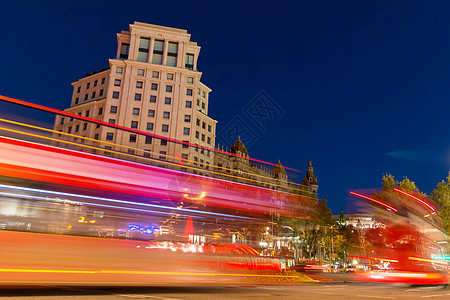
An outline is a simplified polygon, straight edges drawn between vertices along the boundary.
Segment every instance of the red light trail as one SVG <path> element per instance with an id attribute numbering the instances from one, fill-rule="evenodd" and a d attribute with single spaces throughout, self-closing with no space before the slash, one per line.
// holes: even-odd
<path id="1" fill-rule="evenodd" d="M 349 193 L 363 198 L 376 203 L 381 205 L 395 212 L 397 212 L 399 211 L 395 208 L 389 205 L 382 202 L 366 196 L 353 192 L 351 192 Z"/>

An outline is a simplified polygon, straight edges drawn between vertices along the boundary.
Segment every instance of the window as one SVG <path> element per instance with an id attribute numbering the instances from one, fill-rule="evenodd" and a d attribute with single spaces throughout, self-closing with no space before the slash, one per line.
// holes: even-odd
<path id="1" fill-rule="evenodd" d="M 167 86 L 166 87 L 166 92 L 172 92 L 173 87 L 169 85 Z"/>
<path id="2" fill-rule="evenodd" d="M 166 157 L 166 151 L 160 151 L 160 154 L 159 159 L 160 159 L 164 160 Z"/>
<path id="3" fill-rule="evenodd" d="M 98 115 L 102 115 L 103 113 L 103 107 L 100 107 L 98 111 Z"/>
<path id="4" fill-rule="evenodd" d="M 151 86 L 151 90 L 157 90 L 158 88 L 158 84 L 156 83 L 152 83 Z"/>
<path id="5" fill-rule="evenodd" d="M 155 110 L 149 110 L 148 113 L 148 117 L 154 117 L 155 115 Z"/>
<path id="6" fill-rule="evenodd" d="M 154 124 L 152 123 L 147 123 L 147 125 L 146 129 L 152 131 L 154 128 Z"/>
<path id="7" fill-rule="evenodd" d="M 116 67 L 116 73 L 118 74 L 122 74 L 123 72 L 123 68 L 121 67 Z"/>
<path id="8" fill-rule="evenodd" d="M 61 117 L 60 124 L 60 125 L 64 124 L 64 119 L 65 121 L 64 117 Z"/>
<path id="9" fill-rule="evenodd" d="M 189 141 L 182 141 L 187 144 L 182 144 L 182 148 L 189 148 L 189 144 L 188 146 Z"/>
<path id="10" fill-rule="evenodd" d="M 152 137 L 150 136 L 146 136 L 145 140 L 145 144 L 151 144 L 152 142 Z"/>
<path id="11" fill-rule="evenodd" d="M 150 103 L 156 103 L 156 96 L 155 95 L 151 95 L 150 98 Z"/>
<path id="12" fill-rule="evenodd" d="M 167 140 L 161 140 L 161 146 L 167 146 Z"/>
<path id="13" fill-rule="evenodd" d="M 193 70 L 194 68 L 194 54 L 188 53 L 186 55 L 186 61 L 185 68 L 189 70 Z"/>
<path id="14" fill-rule="evenodd" d="M 202 128 L 205 129 L 206 127 L 206 123 L 204 122 L 202 122 Z"/>
<path id="15" fill-rule="evenodd" d="M 133 115 L 137 115 L 137 117 L 140 113 L 140 108 L 133 108 Z"/>
<path id="16" fill-rule="evenodd" d="M 87 130 L 87 125 L 89 124 L 85 123 L 83 125 L 83 130 Z"/>
<path id="17" fill-rule="evenodd" d="M 205 135 L 203 133 L 201 136 L 201 140 L 204 141 L 205 141 Z"/>
<path id="18" fill-rule="evenodd" d="M 72 126 L 68 127 L 68 133 L 71 133 L 72 131 L 72 127 L 70 127 Z"/>
<path id="19" fill-rule="evenodd" d="M 81 87 L 79 85 L 77 88 L 77 93 L 80 93 Z"/>
<path id="20" fill-rule="evenodd" d="M 119 99 L 119 92 L 113 92 L 112 98 L 115 99 Z"/>
<path id="21" fill-rule="evenodd" d="M 149 53 L 150 40 L 149 38 L 141 37 L 140 37 L 138 54 L 137 61 L 140 62 L 147 62 Z"/>
<path id="22" fill-rule="evenodd" d="M 136 84 L 136 88 L 141 88 L 139 89 L 143 88 L 143 82 L 141 81 L 137 81 Z"/>
<path id="23" fill-rule="evenodd" d="M 167 76 L 167 80 L 173 80 L 174 78 L 174 74 L 170 73 L 168 73 Z"/>
<path id="24" fill-rule="evenodd" d="M 150 158 L 150 150 L 146 149 L 143 151 L 145 151 L 144 154 L 145 159 L 146 158 Z"/>
<path id="25" fill-rule="evenodd" d="M 208 125 L 208 131 L 211 132 L 211 125 Z"/>
<path id="26" fill-rule="evenodd" d="M 187 108 L 191 108 L 192 106 L 192 101 L 186 101 L 186 103 L 185 107 Z"/>
<path id="27" fill-rule="evenodd" d="M 95 134 L 94 137 L 95 140 L 98 140 L 99 138 L 99 134 Z"/>
<path id="28" fill-rule="evenodd" d="M 159 78 L 159 72 L 157 71 L 153 71 L 152 76 L 154 78 Z"/>
<path id="29" fill-rule="evenodd" d="M 127 150 L 128 154 L 133 154 L 131 155 L 135 154 L 135 150 L 133 149 L 129 149 Z"/>
<path id="30" fill-rule="evenodd" d="M 207 150 L 206 153 L 206 154 L 209 158 L 210 154 L 210 150 Z"/>
<path id="31" fill-rule="evenodd" d="M 171 98 L 169 97 L 165 97 L 165 104 L 171 104 Z"/>
<path id="32" fill-rule="evenodd" d="M 155 40 L 154 43 L 153 55 L 152 62 L 153 64 L 157 64 L 162 65 L 163 54 L 164 46 L 164 41 L 162 40 Z"/>
<path id="33" fill-rule="evenodd" d="M 90 82 L 88 82 L 86 88 L 89 89 L 90 87 Z"/>
<path id="34" fill-rule="evenodd" d="M 169 42 L 168 45 L 168 49 L 166 65 L 176 67 L 177 65 L 178 44 L 178 43 L 173 42 Z"/>
<path id="35" fill-rule="evenodd" d="M 113 140 L 114 134 L 115 133 L 108 132 L 106 135 L 106 140 Z"/>
<path id="36" fill-rule="evenodd" d="M 95 80 L 94 83 L 94 87 L 96 87 L 98 83 L 98 80 Z"/>
<path id="37" fill-rule="evenodd" d="M 88 94 L 85 94 L 84 99 L 84 100 L 88 100 Z"/>
<path id="38" fill-rule="evenodd" d="M 90 113 L 90 110 L 88 110 L 85 112 L 85 116 L 88 117 L 89 117 Z"/>
<path id="39" fill-rule="evenodd" d="M 196 125 L 199 126 L 200 126 L 200 119 L 197 118 L 196 121 Z"/>
<path id="40" fill-rule="evenodd" d="M 116 120 L 114 119 L 110 119 L 109 118 L 108 123 L 112 124 L 116 124 L 115 123 Z"/>
<path id="41" fill-rule="evenodd" d="M 206 103 L 202 102 L 202 109 L 205 109 L 205 104 Z"/>
<path id="42" fill-rule="evenodd" d="M 206 95 L 204 90 L 203 92 L 202 90 L 202 97 L 205 98 L 205 94 Z"/>
<path id="43" fill-rule="evenodd" d="M 200 106 L 200 100 L 198 98 L 196 104 L 197 102 L 197 106 Z"/>
<path id="44" fill-rule="evenodd" d="M 145 70 L 143 69 L 138 69 L 137 74 L 139 76 L 144 76 L 145 74 Z"/>
<path id="45" fill-rule="evenodd" d="M 188 85 L 189 84 L 193 84 L 194 80 L 194 78 L 192 77 L 188 77 L 187 80 Z"/>
<path id="46" fill-rule="evenodd" d="M 185 127 L 183 130 L 183 134 L 186 135 L 190 135 L 190 128 Z"/>
<path id="47" fill-rule="evenodd" d="M 168 132 L 169 130 L 169 125 L 165 124 L 163 124 L 162 127 L 162 132 Z"/>
<path id="48" fill-rule="evenodd" d="M 182 158 L 184 159 L 188 159 L 188 154 L 182 154 Z"/>
<path id="49" fill-rule="evenodd" d="M 200 88 L 197 88 L 197 93 L 199 96 L 201 92 Z"/>
<path id="50" fill-rule="evenodd" d="M 114 84 L 114 86 L 120 86 L 121 84 L 121 80 L 119 79 L 115 79 Z"/>
<path id="51" fill-rule="evenodd" d="M 75 104 L 78 104 L 79 103 L 79 99 L 78 96 L 75 100 Z"/>
<path id="52" fill-rule="evenodd" d="M 75 132 L 78 132 L 80 127 L 81 126 L 77 125 L 75 127 Z"/>
<path id="53" fill-rule="evenodd" d="M 96 124 L 96 128 L 100 128 L 100 124 Z"/>
<path id="54" fill-rule="evenodd" d="M 96 94 L 95 90 L 93 93 L 92 91 L 92 94 L 91 99 L 95 98 Z"/>
<path id="55" fill-rule="evenodd" d="M 188 96 L 192 96 L 193 92 L 193 90 L 191 89 L 187 89 L 186 95 L 187 93 Z"/>
<path id="56" fill-rule="evenodd" d="M 191 120 L 191 115 L 185 115 L 184 120 L 186 122 L 190 122 Z"/>
<path id="57" fill-rule="evenodd" d="M 136 129 L 138 128 L 138 121 L 132 121 L 131 124 L 131 128 Z"/>
<path id="58" fill-rule="evenodd" d="M 103 78 L 102 77 L 101 84 L 104 84 L 105 82 L 105 78 Z"/>
<path id="59" fill-rule="evenodd" d="M 141 97 L 142 95 L 138 93 L 136 93 L 134 99 L 134 100 L 139 101 L 141 101 Z"/>
<path id="60" fill-rule="evenodd" d="M 122 59 L 128 59 L 129 51 L 129 46 L 131 46 L 127 43 L 122 43 L 121 47 L 120 56 L 119 58 Z"/>
<path id="61" fill-rule="evenodd" d="M 99 92 L 99 96 L 103 96 L 104 91 L 102 88 Z"/>
<path id="62" fill-rule="evenodd" d="M 200 132 L 196 131 L 195 136 L 197 138 L 199 138 L 199 133 Z"/>
<path id="63" fill-rule="evenodd" d="M 209 137 L 207 137 L 207 143 L 210 144 L 211 144 L 211 138 Z"/>
<path id="64" fill-rule="evenodd" d="M 165 111 L 163 114 L 163 118 L 166 119 L 170 119 L 170 112 Z"/>
<path id="65" fill-rule="evenodd" d="M 130 134 L 129 142 L 135 143 L 137 139 L 137 135 L 133 134 Z"/>
<path id="66" fill-rule="evenodd" d="M 110 113 L 114 113 L 113 114 L 117 113 L 117 106 L 111 106 L 110 111 Z"/>

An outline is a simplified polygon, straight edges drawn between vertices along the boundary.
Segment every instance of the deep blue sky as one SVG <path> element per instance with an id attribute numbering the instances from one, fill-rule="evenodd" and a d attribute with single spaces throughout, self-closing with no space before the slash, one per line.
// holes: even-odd
<path id="1" fill-rule="evenodd" d="M 235 118 L 243 116 L 242 108 L 264 89 L 284 112 L 282 116 L 275 118 L 262 130 L 256 130 L 258 139 L 248 148 L 250 156 L 273 162 L 281 159 L 282 164 L 305 171 L 308 159 L 312 161 L 319 184 L 319 197 L 327 199 L 335 214 L 342 208 L 348 212 L 353 210 L 348 190 L 364 190 L 368 192 L 380 186 L 382 174 L 390 172 L 398 179 L 408 176 L 427 194 L 448 174 L 450 164 L 450 137 L 449 122 L 450 100 L 450 1 L 292 1 L 292 3 L 260 1 L 253 2 L 239 1 L 12 1 L 0 0 L 0 26 L 2 30 L 0 53 L 0 94 L 60 109 L 69 106 L 72 89 L 70 83 L 90 72 L 108 66 L 107 59 L 116 56 L 116 33 L 126 29 L 135 21 L 186 29 L 202 48 L 198 67 L 203 73 L 202 81 L 214 90 L 210 96 L 210 115 L 218 121 L 218 132 Z M 27 116 L 51 123 L 52 117 L 32 114 Z M 2 112 L 14 113 L 16 109 L 0 105 Z M 301 173 L 291 177 L 300 181 L 305 173 Z"/>

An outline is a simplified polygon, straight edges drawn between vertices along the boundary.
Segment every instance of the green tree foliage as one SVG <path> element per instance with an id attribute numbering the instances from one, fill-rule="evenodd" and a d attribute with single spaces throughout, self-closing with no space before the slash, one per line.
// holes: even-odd
<path id="1" fill-rule="evenodd" d="M 446 180 L 439 182 L 436 187 L 431 193 L 430 197 L 438 206 L 438 214 L 442 221 L 444 230 L 449 236 L 450 232 L 450 173 Z"/>
<path id="2" fill-rule="evenodd" d="M 327 200 L 323 199 L 318 201 L 317 206 L 316 216 L 319 224 L 322 226 L 330 226 L 335 224 L 336 223 L 333 218 L 332 213 L 330 209 L 327 205 Z"/>

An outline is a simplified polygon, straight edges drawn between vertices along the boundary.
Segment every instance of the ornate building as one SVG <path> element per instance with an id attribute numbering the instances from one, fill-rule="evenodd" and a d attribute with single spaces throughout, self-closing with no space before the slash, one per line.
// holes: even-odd
<path id="1" fill-rule="evenodd" d="M 239 157 L 230 155 L 226 153 L 216 152 L 214 156 L 214 165 L 220 173 L 225 175 L 215 175 L 220 178 L 268 188 L 307 195 L 317 197 L 318 184 L 317 179 L 314 175 L 311 161 L 308 162 L 307 172 L 301 184 L 296 183 L 289 180 L 285 169 L 279 160 L 275 167 L 271 168 L 251 161 L 247 150 L 239 136 L 238 139 L 230 148 L 229 153 L 241 156 Z"/>

